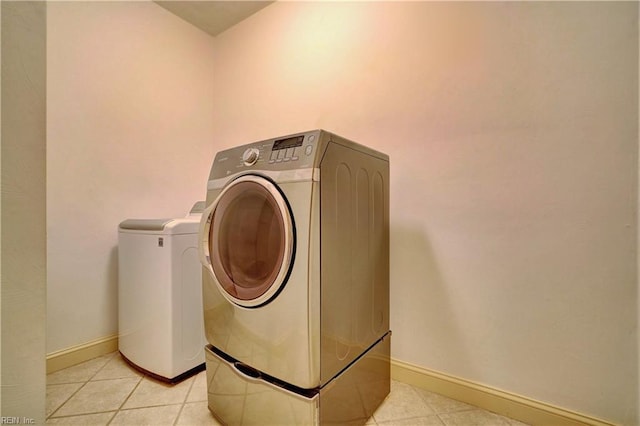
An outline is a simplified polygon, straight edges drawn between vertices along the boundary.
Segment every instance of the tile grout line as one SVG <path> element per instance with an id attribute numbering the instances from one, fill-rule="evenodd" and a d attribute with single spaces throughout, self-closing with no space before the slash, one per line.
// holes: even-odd
<path id="1" fill-rule="evenodd" d="M 412 385 L 410 385 L 418 395 L 423 402 L 433 411 L 435 416 L 437 416 L 440 421 L 446 426 L 447 423 L 442 419 L 441 415 L 444 415 L 458 413 L 466 411 L 472 411 L 478 407 L 468 406 L 468 408 L 456 409 L 451 411 L 443 412 L 438 412 L 430 402 L 425 398 L 421 392 L 417 392 L 417 389 L 420 389 Z M 444 398 L 451 399 L 434 392 L 429 392 Z M 457 400 L 452 400 L 455 401 Z"/>
<path id="2" fill-rule="evenodd" d="M 199 373 L 192 377 L 192 381 L 190 386 L 186 394 L 176 417 L 176 418 L 173 423 L 174 426 L 177 425 L 177 424 L 184 409 L 184 407 L 189 396 L 195 384 L 196 378 L 197 377 Z"/>
<path id="3" fill-rule="evenodd" d="M 141 384 L 146 380 L 155 381 L 146 374 L 138 375 L 132 379 L 138 379 L 134 386 L 117 408 L 111 409 L 79 413 L 70 413 L 60 416 L 55 416 L 65 404 L 85 388 L 89 383 L 109 381 L 128 378 L 128 377 L 110 377 L 97 378 L 108 366 L 115 358 L 113 354 L 106 358 L 104 364 L 100 365 L 98 369 L 86 378 L 65 383 L 57 383 L 54 385 L 69 385 L 73 384 L 79 386 L 75 391 L 62 402 L 51 414 L 46 417 L 48 419 L 52 418 L 56 419 L 73 418 L 81 416 L 109 413 L 109 418 L 106 418 L 106 425 L 112 424 L 118 413 L 130 410 L 124 408 L 127 402 L 131 400 L 133 394 L 140 389 Z M 173 424 L 177 423 L 184 412 L 184 408 L 188 402 L 190 396 L 194 389 L 197 374 L 192 377 L 182 401 L 166 404 L 158 405 L 154 404 L 137 407 L 132 407 L 131 409 L 138 409 L 158 407 L 177 406 L 178 410 Z"/>
<path id="4" fill-rule="evenodd" d="M 113 413 L 105 425 L 105 426 L 110 424 L 116 416 L 117 415 L 119 411 L 113 411 Z"/>
<path id="5" fill-rule="evenodd" d="M 428 402 L 421 392 L 418 392 L 417 388 L 413 385 L 409 385 L 420 400 L 433 412 L 433 416 L 435 416 L 443 426 L 447 426 L 447 425 L 443 419 L 442 419 L 437 411 L 433 406 L 433 405 Z"/>
<path id="6" fill-rule="evenodd" d="M 131 396 L 140 385 L 141 382 L 142 384 L 142 380 L 147 376 L 145 375 L 144 375 L 140 377 L 138 381 L 134 387 L 124 399 L 116 411 L 114 416 L 107 423 L 107 425 L 111 424 L 111 423 L 122 409 Z"/>
<path id="7" fill-rule="evenodd" d="M 80 382 L 58 383 L 61 384 L 74 384 L 81 383 L 81 386 L 75 391 L 58 406 L 52 413 L 47 416 L 45 420 L 52 418 L 62 407 L 82 389 L 86 386 L 89 382 L 94 377 L 110 362 L 114 355 L 110 355 L 103 365 L 92 375 L 86 380 Z M 61 417 L 67 417 L 65 416 L 58 416 Z M 45 386 L 50 386 L 49 384 Z"/>
<path id="8" fill-rule="evenodd" d="M 108 354 L 108 358 L 104 364 L 87 380 L 87 382 L 92 381 L 92 379 L 98 375 L 113 359 L 114 357 L 114 353 L 110 353 L 112 354 Z"/>
<path id="9" fill-rule="evenodd" d="M 444 426 L 448 426 L 450 424 L 441 416 L 454 415 L 460 413 L 471 411 L 479 411 L 488 413 L 492 415 L 497 416 L 504 420 L 511 425 L 514 419 L 499 414 L 489 410 L 480 408 L 472 405 L 466 404 L 468 407 L 457 409 L 450 411 L 442 412 L 438 413 L 432 404 L 424 397 L 422 393 L 417 392 L 421 399 L 433 410 L 435 414 Z M 441 395 L 436 392 L 427 391 L 433 394 L 455 401 L 457 400 Z M 412 385 L 409 385 L 415 390 L 420 389 Z"/>
<path id="10" fill-rule="evenodd" d="M 47 416 L 45 420 L 51 419 L 62 407 L 82 389 L 85 387 L 88 382 L 89 381 L 84 381 L 86 382 L 75 382 L 77 383 L 81 383 L 81 386 L 75 391 L 58 406 L 52 413 Z M 58 416 L 61 417 L 66 417 L 64 416 Z M 72 384 L 74 383 L 70 383 L 68 384 Z"/>
<path id="11" fill-rule="evenodd" d="M 87 416 L 99 414 L 106 414 L 110 413 L 114 414 L 118 412 L 117 411 L 111 410 L 108 410 L 104 411 L 98 411 L 90 412 L 75 414 L 70 414 L 54 417 L 46 420 L 53 420 L 70 418 Z"/>

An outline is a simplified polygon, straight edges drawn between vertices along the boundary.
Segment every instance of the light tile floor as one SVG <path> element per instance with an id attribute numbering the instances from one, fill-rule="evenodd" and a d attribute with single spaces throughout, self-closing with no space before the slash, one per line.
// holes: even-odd
<path id="1" fill-rule="evenodd" d="M 204 371 L 174 386 L 167 385 L 146 376 L 131 367 L 115 352 L 48 375 L 46 408 L 47 424 L 106 425 L 220 425 L 208 411 L 207 401 L 206 375 Z M 396 381 L 392 381 L 391 392 L 366 425 L 427 425 L 450 426 L 482 425 L 523 426 L 524 424 L 430 392 Z"/>

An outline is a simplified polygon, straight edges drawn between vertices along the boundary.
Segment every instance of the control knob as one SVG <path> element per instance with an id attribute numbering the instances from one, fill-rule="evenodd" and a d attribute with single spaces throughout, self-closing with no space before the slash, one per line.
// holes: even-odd
<path id="1" fill-rule="evenodd" d="M 242 158 L 244 165 L 249 166 L 253 165 L 258 161 L 260 153 L 258 149 L 254 148 L 249 148 L 244 151 Z"/>

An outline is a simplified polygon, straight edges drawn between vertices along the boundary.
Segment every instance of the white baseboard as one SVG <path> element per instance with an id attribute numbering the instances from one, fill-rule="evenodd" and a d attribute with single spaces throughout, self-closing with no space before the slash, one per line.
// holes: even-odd
<path id="1" fill-rule="evenodd" d="M 417 366 L 402 361 L 391 359 L 391 377 L 396 380 L 416 386 L 478 407 L 499 414 L 533 425 L 575 426 L 582 425 L 605 426 L 612 426 L 612 423 L 548 404 L 499 390 Z"/>
<path id="2" fill-rule="evenodd" d="M 94 340 L 83 344 L 51 353 L 46 356 L 46 366 L 47 374 L 60 370 L 117 350 L 118 348 L 118 335 L 113 335 Z"/>

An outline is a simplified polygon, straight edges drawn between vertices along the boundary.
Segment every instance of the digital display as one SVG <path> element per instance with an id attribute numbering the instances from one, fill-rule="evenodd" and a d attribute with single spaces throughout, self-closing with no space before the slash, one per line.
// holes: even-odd
<path id="1" fill-rule="evenodd" d="M 298 147 L 303 145 L 304 135 L 298 136 L 277 140 L 274 142 L 272 150 L 277 150 Z"/>

